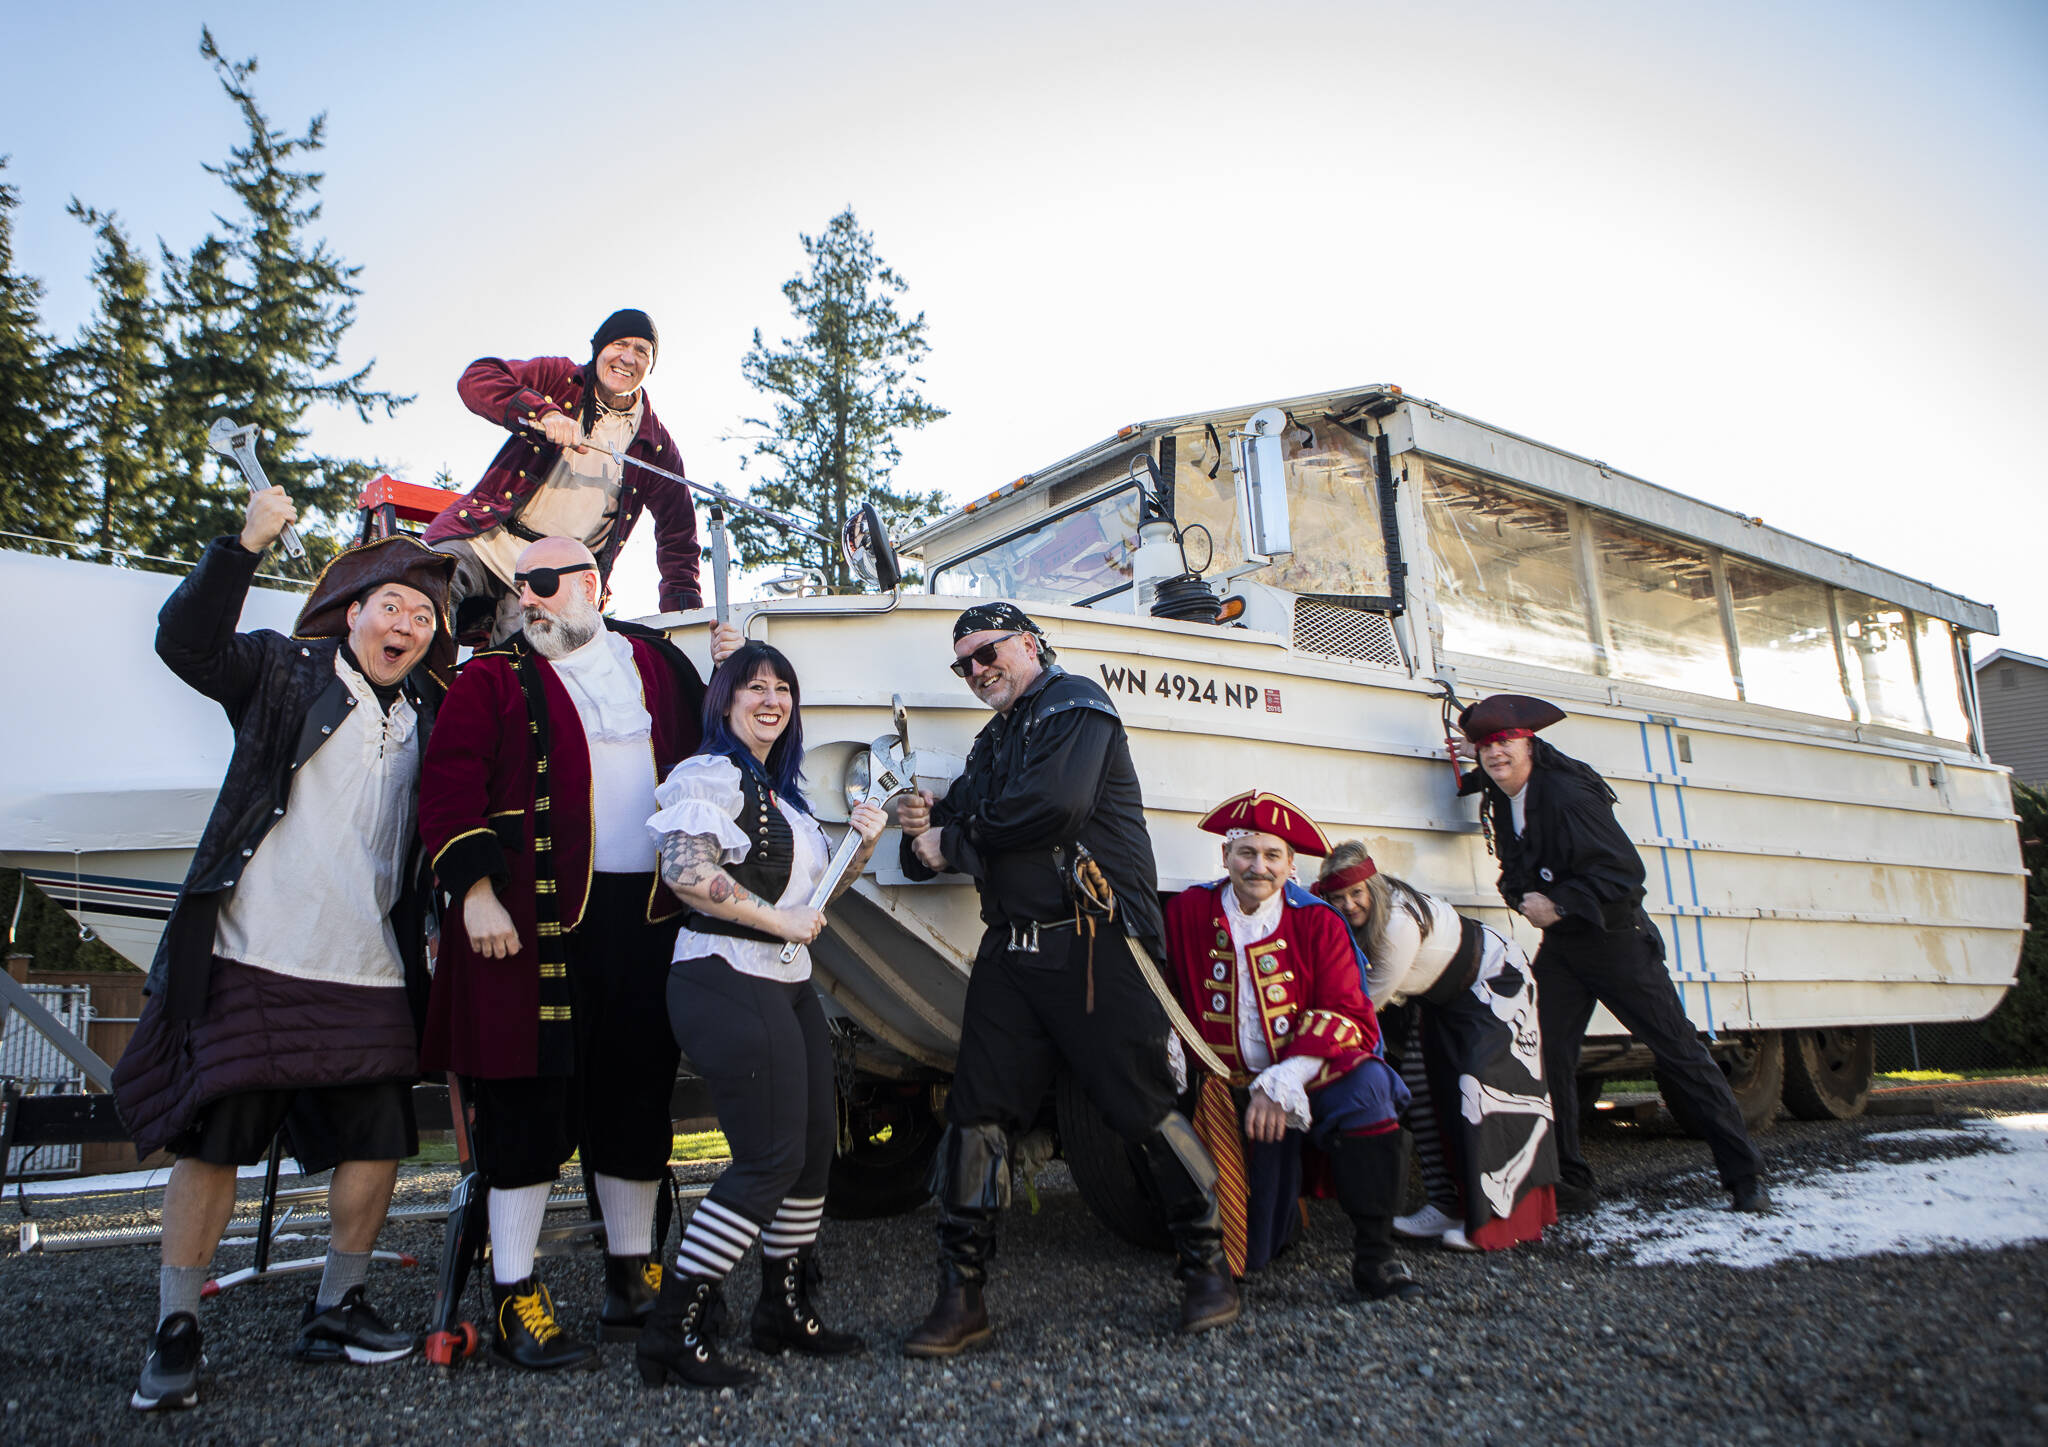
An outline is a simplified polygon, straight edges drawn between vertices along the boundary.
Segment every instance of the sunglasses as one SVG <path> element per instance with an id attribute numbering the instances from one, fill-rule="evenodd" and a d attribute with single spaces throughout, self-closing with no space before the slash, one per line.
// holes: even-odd
<path id="1" fill-rule="evenodd" d="M 1014 630 L 986 643 L 964 656 L 955 659 L 950 666 L 952 672 L 962 679 L 969 678 L 974 665 L 990 668 L 995 662 L 999 645 L 1022 634 L 1026 630 Z"/>
<path id="2" fill-rule="evenodd" d="M 595 563 L 580 563 L 561 567 L 542 567 L 522 572 L 515 572 L 513 579 L 515 589 L 522 586 L 529 588 L 536 597 L 547 598 L 554 596 L 559 588 L 561 579 L 571 573 L 595 569 Z"/>

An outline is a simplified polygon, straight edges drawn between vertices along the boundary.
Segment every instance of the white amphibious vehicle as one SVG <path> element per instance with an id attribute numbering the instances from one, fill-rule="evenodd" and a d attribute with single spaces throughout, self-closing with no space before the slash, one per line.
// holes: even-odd
<path id="1" fill-rule="evenodd" d="M 1110 689 L 1130 732 L 1165 890 L 1219 875 L 1217 843 L 1194 820 L 1232 792 L 1270 788 L 1312 810 L 1332 838 L 1362 837 L 1383 866 L 1535 944 L 1534 933 L 1502 908 L 1473 799 L 1459 799 L 1445 741 L 1446 694 L 1537 693 L 1571 715 L 1545 735 L 1607 776 L 1648 866 L 1649 896 L 1687 1012 L 1709 1034 L 1753 1120 L 1784 1103 L 1804 1116 L 1855 1114 L 1867 1093 L 1873 1024 L 1981 1018 L 2013 981 L 2024 916 L 2023 877 L 2007 779 L 1980 746 L 1967 637 L 1997 631 L 1993 609 L 1382 387 L 1144 423 L 1007 486 L 904 541 L 931 591 L 903 597 L 790 597 L 743 605 L 746 631 L 785 650 L 802 674 L 809 791 L 823 818 L 841 820 L 866 785 L 870 741 L 904 730 L 917 775 L 941 790 L 989 714 L 949 670 L 952 620 L 966 598 L 1015 598 L 1046 626 L 1063 666 Z M 155 608 L 176 580 L 8 553 L 0 558 L 67 626 L 17 634 L 13 673 L 73 707 L 14 717 L 0 763 L 0 862 L 29 868 L 42 886 L 145 965 L 224 766 L 230 740 L 216 707 L 186 690 L 148 652 Z M 980 922 L 968 880 L 905 880 L 891 833 L 813 951 L 834 1014 L 850 1143 L 833 1176 L 833 1208 L 844 1215 L 898 1209 L 920 1201 Z M 1140 1240 L 1152 1233 L 1133 1173 L 1080 1099 L 1063 1090 L 1052 1118 L 1084 1195 L 1110 1225 Z M 1603 1011 L 1587 1047 L 1586 1072 L 1640 1071 L 1646 1062 Z M 298 598 L 258 591 L 243 626 L 289 626 Z M 706 613 L 657 617 L 704 666 Z M 1190 560 L 1225 599 L 1223 622 L 1174 621 L 1204 612 Z"/>
<path id="2" fill-rule="evenodd" d="M 969 505 L 899 545 L 924 567 L 929 592 L 895 601 L 810 596 L 758 604 L 745 628 L 787 652 L 801 673 L 811 795 L 825 817 L 841 817 L 866 780 L 865 739 L 892 732 L 891 700 L 901 699 L 916 773 L 940 787 L 989 715 L 950 672 L 950 622 L 967 598 L 1017 599 L 1046 627 L 1062 665 L 1107 687 L 1128 726 L 1165 891 L 1220 875 L 1217 841 L 1194 827 L 1202 812 L 1240 789 L 1270 788 L 1311 810 L 1332 838 L 1362 837 L 1380 864 L 1536 946 L 1536 933 L 1502 907 L 1474 799 L 1459 799 L 1445 741 L 1446 688 L 1467 702 L 1494 691 L 1537 693 L 1570 712 L 1547 736 L 1606 775 L 1647 864 L 1649 897 L 1687 1013 L 1711 1037 L 1751 1118 L 1766 1119 L 1780 1101 L 1810 1117 L 1860 1112 L 1871 1075 L 1871 1025 L 1981 1018 L 2013 982 L 2024 920 L 2023 876 L 2006 772 L 1982 756 L 1967 635 L 1997 631 L 1993 609 L 1380 386 L 1280 403 L 1143 423 Z M 834 1185 L 845 1209 L 866 1173 L 875 1209 L 917 1198 L 933 1098 L 955 1055 L 962 998 L 980 927 L 969 881 L 907 881 L 891 834 L 814 949 L 820 986 L 841 1009 L 855 1151 Z M 1084 1193 L 1112 1225 L 1130 1225 L 1127 1175 L 1077 1100 L 1061 1099 L 1058 1123 Z M 1584 1067 L 1595 1076 L 1647 1065 L 1604 1010 L 1595 1020 Z M 1227 600 L 1221 625 L 1153 615 L 1189 603 L 1184 554 Z M 685 637 L 703 623 L 665 618 Z"/>

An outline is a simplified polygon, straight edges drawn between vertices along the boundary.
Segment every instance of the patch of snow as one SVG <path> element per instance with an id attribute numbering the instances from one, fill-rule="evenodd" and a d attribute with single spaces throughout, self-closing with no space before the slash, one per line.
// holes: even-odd
<path id="1" fill-rule="evenodd" d="M 1625 1253 L 1634 1264 L 1718 1264 L 1742 1268 L 1764 1267 L 1795 1258 L 1837 1259 L 1887 1253 L 1922 1254 L 1993 1248 L 2048 1240 L 2048 1113 L 1963 1121 L 1960 1129 L 1934 1128 L 1888 1133 L 1875 1141 L 1958 1146 L 1957 1155 L 1907 1163 L 1876 1162 L 1769 1181 L 1776 1212 L 1759 1217 L 1716 1207 L 1686 1207 L 1650 1212 L 1625 1199 L 1599 1208 L 1577 1232 L 1597 1255 Z"/>

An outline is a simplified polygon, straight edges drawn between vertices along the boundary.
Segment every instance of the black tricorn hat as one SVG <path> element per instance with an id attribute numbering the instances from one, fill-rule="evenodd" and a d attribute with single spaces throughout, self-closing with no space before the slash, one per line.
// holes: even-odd
<path id="1" fill-rule="evenodd" d="M 1529 696 L 1510 694 L 1495 694 L 1467 707 L 1459 716 L 1459 727 L 1471 742 L 1478 745 L 1503 735 L 1510 737 L 1526 737 L 1565 718 L 1565 712 L 1547 701 Z"/>
<path id="2" fill-rule="evenodd" d="M 437 632 L 423 661 L 429 673 L 444 690 L 452 680 L 457 647 L 448 620 L 447 597 L 456 562 L 452 555 L 434 551 L 407 534 L 397 534 L 342 551 L 321 572 L 294 627 L 294 637 L 305 639 L 347 637 L 347 610 L 373 588 L 395 583 L 415 589 L 433 601 Z"/>

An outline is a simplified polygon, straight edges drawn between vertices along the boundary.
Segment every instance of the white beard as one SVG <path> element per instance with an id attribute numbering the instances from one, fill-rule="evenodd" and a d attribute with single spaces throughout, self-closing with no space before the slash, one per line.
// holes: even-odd
<path id="1" fill-rule="evenodd" d="M 567 613 L 552 613 L 536 608 L 526 609 L 525 633 L 537 654 L 549 660 L 559 659 L 589 643 L 602 627 L 602 618 L 595 605 L 582 599 Z"/>

